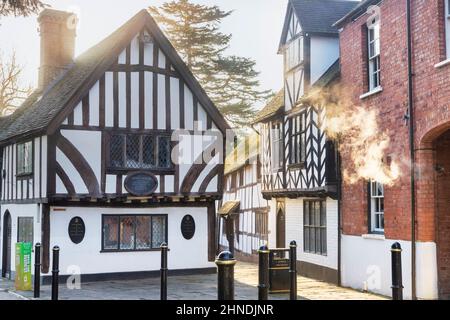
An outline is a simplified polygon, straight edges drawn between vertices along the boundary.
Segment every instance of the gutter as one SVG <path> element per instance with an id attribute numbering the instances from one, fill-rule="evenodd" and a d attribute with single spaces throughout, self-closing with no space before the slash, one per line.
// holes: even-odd
<path id="1" fill-rule="evenodd" d="M 407 116 L 409 120 L 409 142 L 410 152 L 411 170 L 410 174 L 411 180 L 410 182 L 411 204 L 411 294 L 412 300 L 417 300 L 416 291 L 416 199 L 415 176 L 415 143 L 414 130 L 415 132 L 414 123 L 414 102 L 413 79 L 414 75 L 413 71 L 412 52 L 413 51 L 412 34 L 411 0 L 407 0 L 407 25 L 408 57 L 408 114 Z"/>

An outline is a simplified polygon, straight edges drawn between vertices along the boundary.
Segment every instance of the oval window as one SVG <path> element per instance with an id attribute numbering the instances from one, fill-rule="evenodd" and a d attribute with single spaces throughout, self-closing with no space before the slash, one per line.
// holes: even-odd
<path id="1" fill-rule="evenodd" d="M 187 215 L 183 217 L 181 224 L 181 231 L 184 238 L 188 240 L 192 239 L 195 233 L 195 223 L 194 219 L 191 215 Z"/>
<path id="2" fill-rule="evenodd" d="M 78 244 L 82 242 L 84 238 L 85 234 L 85 225 L 83 220 L 79 217 L 75 217 L 70 220 L 68 228 L 69 237 L 73 243 Z"/>

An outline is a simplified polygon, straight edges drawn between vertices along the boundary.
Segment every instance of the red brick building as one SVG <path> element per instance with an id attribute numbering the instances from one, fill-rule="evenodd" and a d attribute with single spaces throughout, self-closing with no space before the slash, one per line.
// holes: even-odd
<path id="1" fill-rule="evenodd" d="M 403 273 L 405 297 L 431 298 L 450 298 L 450 0 L 365 0 L 336 24 L 340 29 L 341 82 L 347 92 L 351 92 L 352 104 L 376 111 L 380 131 L 388 135 L 390 143 L 383 157 L 383 161 L 394 161 L 400 165 L 400 177 L 390 185 L 381 185 L 373 181 L 361 181 L 352 184 L 344 182 L 342 188 L 342 285 L 366 289 L 384 294 L 390 294 L 391 271 L 389 247 L 398 240 L 403 248 Z M 341 155 L 343 170 L 351 168 L 353 162 L 345 147 Z M 411 161 L 411 149 L 414 155 L 414 162 Z M 411 174 L 411 163 L 415 169 Z"/>

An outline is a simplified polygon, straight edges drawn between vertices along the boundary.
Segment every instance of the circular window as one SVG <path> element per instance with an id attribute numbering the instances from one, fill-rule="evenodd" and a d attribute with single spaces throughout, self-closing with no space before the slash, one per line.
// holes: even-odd
<path id="1" fill-rule="evenodd" d="M 183 217 L 181 224 L 181 231 L 184 238 L 188 240 L 192 239 L 195 233 L 195 223 L 194 219 L 191 215 L 187 215 Z"/>
<path id="2" fill-rule="evenodd" d="M 76 244 L 78 244 L 82 242 L 84 238 L 85 234 L 85 225 L 83 220 L 79 217 L 75 217 L 70 220 L 68 230 L 69 236 L 72 242 Z"/>

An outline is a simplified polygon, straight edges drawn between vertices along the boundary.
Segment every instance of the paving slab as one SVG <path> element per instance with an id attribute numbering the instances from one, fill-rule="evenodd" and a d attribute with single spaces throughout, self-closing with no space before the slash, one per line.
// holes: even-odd
<path id="1" fill-rule="evenodd" d="M 65 283 L 61 283 L 59 289 L 59 299 L 64 300 L 159 300 L 160 278 L 148 278 L 137 280 L 123 280 L 83 283 L 81 285 L 81 289 L 68 289 Z M 217 274 L 170 276 L 168 280 L 168 300 L 217 300 Z M 298 300 L 382 300 L 388 298 L 345 288 L 323 282 L 298 276 Z M 236 300 L 257 300 L 257 284 L 258 270 L 257 265 L 253 264 L 238 262 L 235 269 L 235 290 Z M 48 300 L 51 296 L 51 288 L 48 284 L 41 287 L 41 299 Z M 14 294 L 14 282 L 0 282 L 0 288 L 10 291 L 9 296 Z M 270 300 L 289 300 L 289 294 L 270 295 Z M 33 299 L 33 292 L 15 292 L 27 299 Z M 0 299 L 8 297 L 0 294 Z"/>

